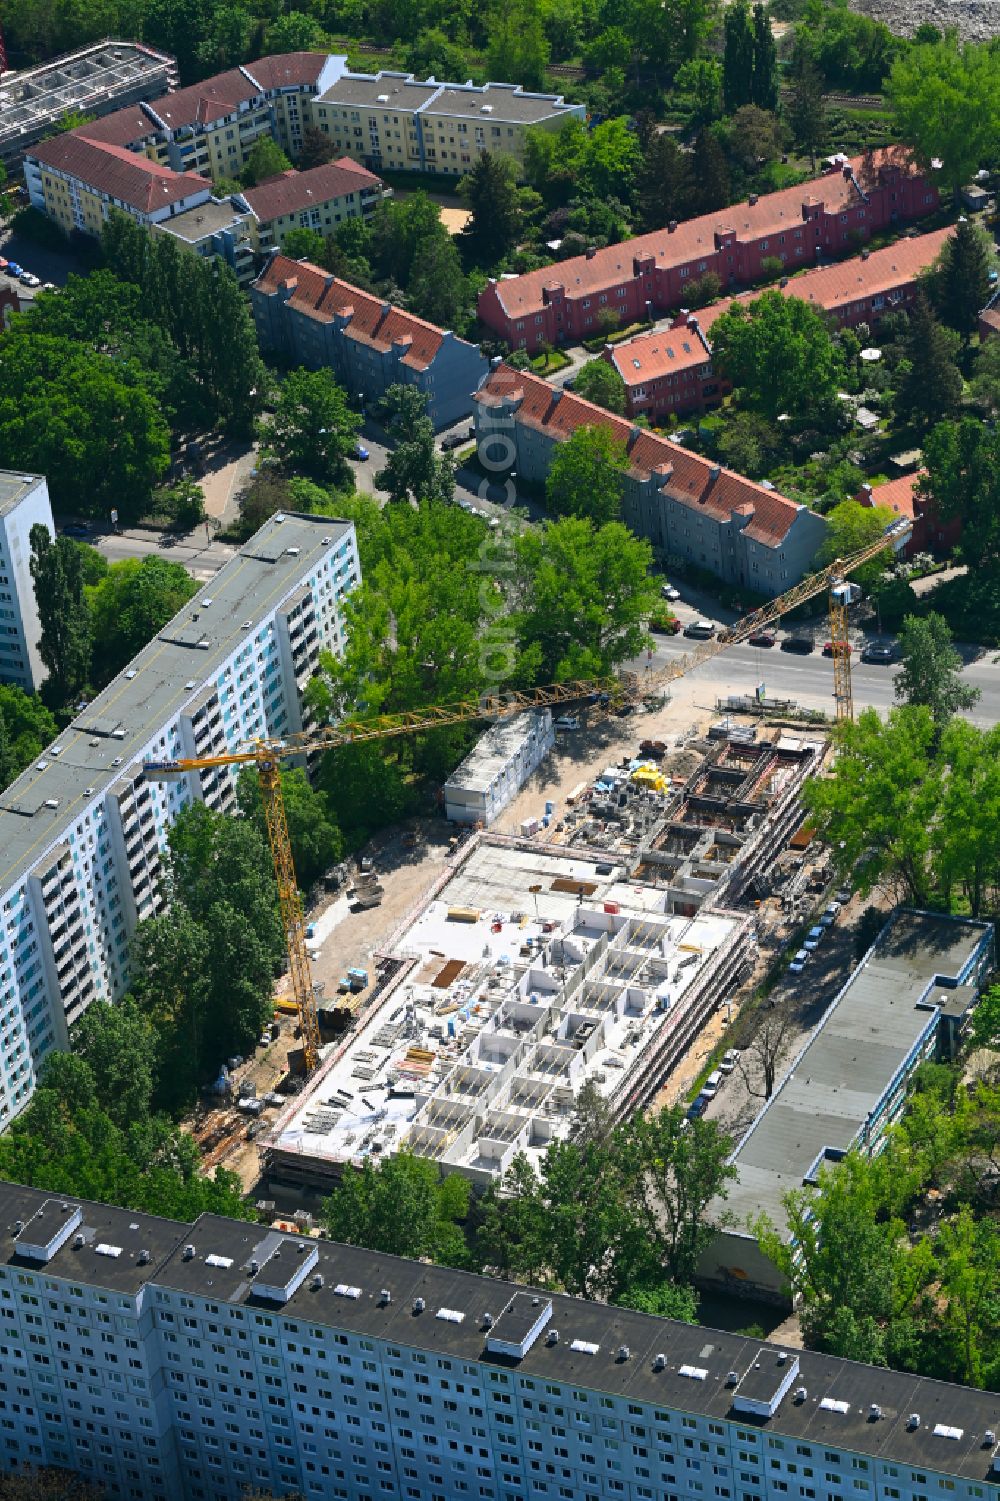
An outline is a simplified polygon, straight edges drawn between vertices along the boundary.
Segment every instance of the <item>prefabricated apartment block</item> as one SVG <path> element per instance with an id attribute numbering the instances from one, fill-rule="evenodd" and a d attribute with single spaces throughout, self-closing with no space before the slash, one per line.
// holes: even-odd
<path id="1" fill-rule="evenodd" d="M 192 1225 L 0 1183 L 0 1294 L 4 1369 L 0 1403 L 0 1470 L 46 1464 L 75 1470 L 115 1501 L 237 1501 L 251 1489 L 328 1501 L 698 1501 L 728 1495 L 744 1501 L 847 1501 L 997 1501 L 1000 1496 L 1000 1396 L 984 1392 L 466 1273 L 205 1214 Z"/>
<path id="2" fill-rule="evenodd" d="M 38 1068 L 50 1049 L 67 1046 L 68 1031 L 94 999 L 117 999 L 128 986 L 130 937 L 139 921 L 162 910 L 160 855 L 176 813 L 195 798 L 224 811 L 235 806 L 235 772 L 225 767 L 164 784 L 145 780 L 142 762 L 224 752 L 261 735 L 280 735 L 302 728 L 301 692 L 316 669 L 321 648 L 339 654 L 343 644 L 342 599 L 361 577 L 352 523 L 279 513 L 173 618 L 114 681 L 88 704 L 33 765 L 0 794 L 0 1018 L 3 1028 L 0 1058 L 0 1127 L 26 1105 L 34 1089 Z"/>
<path id="3" fill-rule="evenodd" d="M 31 570 L 30 532 L 34 526 L 41 524 L 54 539 L 55 529 L 46 481 L 40 476 L 0 470 L 0 682 L 10 683 L 29 692 L 37 692 L 48 674 L 38 651 L 41 629 Z"/>
<path id="4" fill-rule="evenodd" d="M 446 818 L 457 823 L 489 826 L 509 804 L 534 770 L 539 766 L 554 745 L 555 737 L 551 712 L 547 709 L 527 711 L 511 719 L 499 721 L 484 734 L 475 747 L 448 779 L 444 789 Z"/>
<path id="5" fill-rule="evenodd" d="M 724 1199 L 716 1202 L 708 1212 L 727 1219 L 700 1262 L 698 1279 L 749 1296 L 780 1301 L 785 1296 L 779 1271 L 762 1253 L 748 1222 L 763 1211 L 783 1235 L 789 1233 L 783 1200 L 787 1192 L 815 1182 L 822 1167 L 840 1161 L 853 1146 L 871 1155 L 880 1151 L 886 1130 L 903 1110 L 908 1079 L 921 1061 L 954 1055 L 956 1040 L 994 963 L 993 924 L 901 908 L 889 919 L 870 950 L 839 992 L 730 1158 L 738 1172 Z"/>
<path id="6" fill-rule="evenodd" d="M 378 1005 L 346 1044 L 333 1052 L 263 1138 L 269 1175 L 284 1182 L 312 1183 L 337 1176 L 343 1167 L 405 1147 L 483 1185 L 503 1172 L 519 1150 L 536 1159 L 551 1141 L 566 1133 L 583 1083 L 595 1083 L 616 1118 L 629 1114 L 652 1095 L 667 1065 L 732 985 L 746 961 L 752 920 L 745 914 L 707 909 L 688 919 L 664 911 L 664 892 L 627 880 L 624 868 L 589 854 L 572 855 L 484 834 L 471 840 L 458 867 L 384 951 L 399 964 Z"/>

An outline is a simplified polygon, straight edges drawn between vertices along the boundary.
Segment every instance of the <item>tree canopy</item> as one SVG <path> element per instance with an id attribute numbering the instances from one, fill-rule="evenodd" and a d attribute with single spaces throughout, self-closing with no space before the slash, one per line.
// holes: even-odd
<path id="1" fill-rule="evenodd" d="M 41 699 L 12 684 L 0 684 L 0 791 L 4 788 L 32 763 L 38 759 L 43 749 L 55 740 L 57 733 L 57 722 Z"/>
<path id="2" fill-rule="evenodd" d="M 902 52 L 891 68 L 887 89 L 898 139 L 908 142 L 925 171 L 936 158 L 941 160 L 941 176 L 956 195 L 984 161 L 990 159 L 1000 134 L 1000 79 L 993 50 L 988 44 L 960 43 L 953 33 L 934 42 L 917 45 Z"/>
<path id="3" fill-rule="evenodd" d="M 115 676 L 157 633 L 197 591 L 198 586 L 184 567 L 154 554 L 140 559 L 126 559 L 108 566 L 100 581 L 85 591 L 90 618 L 93 675 L 95 686 L 101 686 Z"/>
<path id="4" fill-rule="evenodd" d="M 440 1264 L 462 1267 L 469 1261 L 461 1223 L 469 1214 L 470 1182 L 454 1173 L 442 1179 L 436 1163 L 403 1150 L 376 1164 L 368 1159 L 360 1170 L 348 1165 L 343 1172 L 339 1186 L 322 1204 L 321 1215 L 326 1231 L 334 1240 L 394 1255 L 416 1258 L 428 1257 Z"/>
<path id="5" fill-rule="evenodd" d="M 980 697 L 980 689 L 961 681 L 962 659 L 952 644 L 952 636 L 944 617 L 932 611 L 924 617 L 909 616 L 904 619 L 900 634 L 901 666 L 894 683 L 895 697 L 906 704 L 927 707 L 937 725 L 943 725 L 958 712 L 972 708 Z"/>
<path id="6" fill-rule="evenodd" d="M 712 325 L 713 365 L 738 388 L 740 402 L 773 422 L 781 414 L 805 418 L 826 412 L 835 398 L 838 372 L 837 352 L 823 315 L 800 298 L 769 290 L 747 304 L 736 303 Z"/>
<path id="7" fill-rule="evenodd" d="M 259 423 L 258 433 L 266 455 L 271 454 L 289 473 L 301 475 L 321 483 L 351 486 L 353 482 L 352 472 L 346 461 L 356 447 L 362 418 L 351 407 L 346 392 L 329 369 L 310 370 L 300 367 L 289 372 L 282 382 L 272 415 Z"/>
<path id="8" fill-rule="evenodd" d="M 621 513 L 627 457 L 625 445 L 609 428 L 602 426 L 583 426 L 576 429 L 570 437 L 556 446 L 546 481 L 546 499 L 549 510 L 557 516 L 573 516 L 590 520 L 599 525 L 617 519 Z"/>
<path id="9" fill-rule="evenodd" d="M 626 390 L 624 381 L 613 365 L 608 360 L 597 358 L 584 364 L 575 378 L 574 393 L 618 415 L 624 414 L 626 405 Z"/>
<path id="10" fill-rule="evenodd" d="M 92 646 L 91 623 L 84 592 L 81 555 L 71 539 L 61 536 L 53 540 L 46 526 L 39 523 L 30 528 L 30 567 L 40 624 L 39 653 L 49 675 L 45 690 L 55 706 L 62 707 L 86 683 L 89 672 Z"/>

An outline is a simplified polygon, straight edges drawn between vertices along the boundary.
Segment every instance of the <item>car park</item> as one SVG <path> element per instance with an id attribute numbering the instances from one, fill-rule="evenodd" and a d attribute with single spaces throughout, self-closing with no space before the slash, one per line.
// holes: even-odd
<path id="1" fill-rule="evenodd" d="M 865 643 L 861 653 L 861 662 L 884 665 L 895 661 L 897 656 L 898 648 L 896 643 L 891 641 L 870 641 Z"/>
<path id="2" fill-rule="evenodd" d="M 804 942 L 803 947 L 809 952 L 814 951 L 819 945 L 824 935 L 824 930 L 820 925 L 815 925 L 810 929 Z"/>
<path id="3" fill-rule="evenodd" d="M 680 592 L 676 587 L 668 583 L 664 583 L 661 587 L 661 596 L 666 600 L 670 602 L 675 602 L 680 599 Z"/>
<path id="4" fill-rule="evenodd" d="M 562 715 L 554 721 L 554 728 L 558 731 L 573 731 L 578 730 L 580 726 L 580 722 L 578 717 L 574 715 Z"/>
<path id="5" fill-rule="evenodd" d="M 810 637 L 793 635 L 784 637 L 781 643 L 781 651 L 804 655 L 812 653 L 814 649 L 814 642 Z"/>
<path id="6" fill-rule="evenodd" d="M 700 639 L 710 639 L 716 633 L 716 625 L 712 622 L 702 619 L 690 622 L 684 629 L 684 635 L 689 638 Z"/>
<path id="7" fill-rule="evenodd" d="M 809 952 L 805 947 L 796 952 L 788 967 L 789 973 L 796 974 L 800 974 L 804 969 L 809 957 Z"/>
<path id="8" fill-rule="evenodd" d="M 750 635 L 747 639 L 749 644 L 756 647 L 770 648 L 775 645 L 777 638 L 775 632 L 768 630 L 759 630 Z"/>

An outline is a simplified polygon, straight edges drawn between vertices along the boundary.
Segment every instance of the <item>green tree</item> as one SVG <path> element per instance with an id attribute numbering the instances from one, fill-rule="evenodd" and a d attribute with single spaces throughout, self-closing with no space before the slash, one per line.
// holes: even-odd
<path id="1" fill-rule="evenodd" d="M 30 764 L 38 759 L 43 749 L 55 740 L 58 730 L 54 717 L 39 697 L 27 693 L 16 685 L 0 684 L 0 732 L 2 748 L 0 755 L 0 786 L 5 787 Z"/>
<path id="2" fill-rule="evenodd" d="M 289 159 L 271 136 L 263 135 L 255 142 L 247 156 L 239 176 L 239 180 L 244 188 L 254 188 L 260 183 L 288 171 L 292 167 Z"/>
<path id="3" fill-rule="evenodd" d="M 778 68 L 777 51 L 767 7 L 759 1 L 753 6 L 752 23 L 752 70 L 750 103 L 765 111 L 774 112 L 778 107 Z"/>
<path id="4" fill-rule="evenodd" d="M 395 445 L 388 455 L 385 467 L 375 473 L 374 482 L 376 488 L 387 493 L 390 501 L 407 501 L 412 497 L 418 504 L 431 501 L 450 502 L 454 495 L 454 468 L 450 455 L 438 453 L 435 446 L 433 425 L 428 417 L 420 417 L 413 425 L 412 434 Z"/>
<path id="5" fill-rule="evenodd" d="M 327 49 L 327 39 L 323 30 L 316 18 L 301 11 L 292 11 L 278 17 L 268 26 L 265 38 L 265 46 L 268 53 L 281 54 L 299 51 L 319 51 Z"/>
<path id="6" fill-rule="evenodd" d="M 763 479 L 777 463 L 782 453 L 782 441 L 776 427 L 764 419 L 759 413 L 734 408 L 718 435 L 719 456 L 728 467 L 753 479 Z"/>
<path id="7" fill-rule="evenodd" d="M 823 567 L 837 560 L 846 558 L 877 540 L 896 518 L 889 507 L 864 507 L 857 500 L 847 499 L 834 506 L 826 515 L 827 533 L 815 559 L 817 566 Z M 891 550 L 887 548 L 884 553 L 852 574 L 852 578 L 865 589 L 870 589 L 884 572 L 892 557 Z"/>
<path id="8" fill-rule="evenodd" d="M 921 167 L 929 171 L 935 158 L 942 160 L 941 175 L 957 197 L 962 186 L 969 181 L 982 162 L 991 158 L 1000 134 L 1000 74 L 992 48 L 984 44 L 960 43 L 953 32 L 935 44 L 914 46 L 901 53 L 892 66 L 887 86 L 896 137 L 910 144 Z"/>
<path id="9" fill-rule="evenodd" d="M 704 127 L 696 136 L 690 166 L 691 197 L 689 207 L 693 213 L 709 213 L 727 206 L 730 200 L 730 182 L 728 169 L 723 151 L 715 135 Z"/>
<path id="10" fill-rule="evenodd" d="M 921 483 L 921 490 L 933 503 L 937 514 L 946 519 L 959 519 L 962 525 L 962 555 L 973 568 L 991 567 L 1000 557 L 1000 435 L 969 415 L 956 422 L 938 423 L 925 438 L 923 452 L 927 472 Z"/>
<path id="11" fill-rule="evenodd" d="M 338 228 L 337 241 L 349 256 L 368 256 L 376 276 L 400 287 L 408 287 L 417 253 L 430 241 L 450 238 L 441 222 L 438 206 L 421 190 L 402 200 L 382 200 L 377 207 L 368 232 L 354 230 L 350 236 L 344 234 L 347 225 Z"/>
<path id="12" fill-rule="evenodd" d="M 596 199 L 605 199 L 615 194 L 628 202 L 642 159 L 641 149 L 628 117 L 621 116 L 599 123 L 589 134 L 583 168 L 583 187 Z"/>
<path id="13" fill-rule="evenodd" d="M 995 418 L 1000 412 L 1000 338 L 994 337 L 982 341 L 976 354 L 970 388 L 973 399 L 988 417 Z"/>
<path id="14" fill-rule="evenodd" d="M 460 1224 L 468 1215 L 470 1184 L 455 1174 L 442 1180 L 437 1165 L 403 1150 L 375 1165 L 369 1159 L 360 1170 L 348 1165 L 343 1172 L 339 1186 L 322 1205 L 321 1214 L 326 1232 L 336 1241 L 394 1255 L 416 1258 L 426 1257 L 446 1265 L 465 1266 L 468 1257 Z"/>
<path id="15" fill-rule="evenodd" d="M 943 728 L 938 756 L 946 771 L 936 821 L 932 868 L 939 898 L 946 911 L 951 909 L 956 896 L 975 918 L 981 915 L 997 888 L 1000 869 L 1000 735 L 994 728 L 985 733 L 960 718 L 952 718 Z M 932 686 L 922 677 L 920 688 Z"/>
<path id="16" fill-rule="evenodd" d="M 422 431 L 421 422 L 426 416 L 428 400 L 426 394 L 417 387 L 398 383 L 389 386 L 378 404 L 379 415 L 390 433 L 399 442 L 414 441 Z"/>
<path id="17" fill-rule="evenodd" d="M 542 530 L 525 530 L 515 542 L 518 610 L 514 620 L 520 645 L 520 676 L 528 681 L 543 683 L 575 678 L 596 679 L 608 676 L 617 666 L 639 654 L 648 639 L 645 623 L 656 602 L 657 590 L 649 572 L 651 557 L 650 546 L 617 521 L 596 528 L 588 519 L 573 517 L 550 523 Z"/>
<path id="18" fill-rule="evenodd" d="M 836 349 L 822 313 L 797 297 L 785 297 L 778 291 L 768 291 L 748 304 L 737 303 L 712 325 L 713 363 L 738 389 L 740 401 L 773 423 L 780 414 L 820 420 L 828 414 L 835 400 L 839 369 Z"/>
<path id="19" fill-rule="evenodd" d="M 98 685 L 108 682 L 139 652 L 197 591 L 198 586 L 181 564 L 169 562 L 156 554 L 141 559 L 126 559 L 110 566 L 101 581 L 85 592 L 90 614 L 94 679 Z"/>
<path id="20" fill-rule="evenodd" d="M 625 383 L 615 367 L 607 360 L 596 358 L 585 363 L 576 376 L 574 388 L 575 394 L 618 415 L 624 414 L 626 403 Z"/>
<path id="21" fill-rule="evenodd" d="M 797 47 L 793 57 L 791 76 L 791 88 L 786 108 L 787 120 L 797 146 L 809 156 L 811 168 L 815 173 L 817 153 L 826 136 L 826 116 L 823 95 L 823 80 L 809 52 Z"/>
<path id="22" fill-rule="evenodd" d="M 62 708 L 86 682 L 90 667 L 91 645 L 90 617 L 84 595 L 80 557 L 71 540 L 61 536 L 53 541 L 46 526 L 37 523 L 30 531 L 31 560 L 30 564 L 40 625 L 39 653 L 49 675 L 45 688 L 52 702 Z"/>
<path id="23" fill-rule="evenodd" d="M 967 345 L 977 328 L 979 312 L 985 306 L 991 291 L 989 273 L 994 256 L 991 245 L 982 230 L 963 218 L 958 224 L 953 237 L 945 244 L 939 259 L 937 310 L 943 322 L 958 333 Z"/>
<path id="24" fill-rule="evenodd" d="M 487 55 L 487 68 L 489 77 L 519 83 L 526 89 L 540 90 L 544 88 L 550 50 L 543 23 L 541 6 L 537 0 L 496 0 L 490 11 L 486 33 L 489 39 Z"/>
<path id="25" fill-rule="evenodd" d="M 459 182 L 459 190 L 467 203 L 471 216 L 463 235 L 475 260 L 491 264 L 517 244 L 523 230 L 523 217 L 517 181 L 517 165 L 512 159 L 494 152 L 483 151 L 469 173 Z"/>
<path id="26" fill-rule="evenodd" d="M 984 991 L 972 1015 L 972 1019 L 968 1035 L 968 1045 L 970 1049 L 983 1048 L 1000 1049 L 1000 985 L 994 984 Z"/>
<path id="27" fill-rule="evenodd" d="M 1000 1234 L 990 1219 L 976 1220 L 969 1205 L 963 1205 L 954 1219 L 942 1226 L 936 1247 L 941 1289 L 945 1299 L 946 1338 L 952 1350 L 952 1365 L 962 1383 L 969 1386 L 983 1386 L 997 1329 L 1000 1304 Z"/>
<path id="28" fill-rule="evenodd" d="M 932 612 L 923 617 L 907 616 L 900 633 L 901 666 L 894 683 L 895 698 L 906 705 L 927 707 L 936 725 L 943 726 L 955 713 L 972 708 L 980 697 L 980 690 L 961 681 L 962 659 L 953 647 L 951 633 L 942 615 Z"/>
<path id="29" fill-rule="evenodd" d="M 546 481 L 546 504 L 552 514 L 587 518 L 598 525 L 618 518 L 621 509 L 627 460 L 626 448 L 609 427 L 585 426 L 576 429 L 566 441 L 557 445 Z"/>
<path id="30" fill-rule="evenodd" d="M 328 134 L 317 126 L 306 124 L 302 130 L 302 144 L 295 162 L 299 171 L 306 171 L 325 164 L 335 159 L 337 152 Z"/>
<path id="31" fill-rule="evenodd" d="M 300 886 L 306 890 L 344 855 L 343 841 L 340 831 L 330 815 L 325 794 L 313 788 L 303 770 L 297 768 L 281 771 L 282 794 L 296 875 Z M 263 844 L 269 839 L 261 799 L 259 778 L 254 767 L 244 767 L 240 773 L 237 788 L 237 800 L 241 813 L 255 825 Z"/>
<path id="32" fill-rule="evenodd" d="M 417 251 L 413 261 L 408 289 L 409 306 L 418 316 L 448 330 L 463 331 L 468 318 L 469 288 L 462 269 L 460 256 L 454 238 L 447 234 L 429 239 Z"/>
<path id="33" fill-rule="evenodd" d="M 360 849 L 374 833 L 399 821 L 415 810 L 415 793 L 398 761 L 387 755 L 384 745 L 376 741 L 340 747 L 325 754 L 321 763 L 319 781 L 330 811 L 343 834 L 345 845 L 352 850 Z M 317 678 L 312 681 L 320 688 L 323 680 Z"/>
<path id="34" fill-rule="evenodd" d="M 407 68 L 421 78 L 455 79 L 467 76 L 465 53 L 462 47 L 454 42 L 438 27 L 428 27 L 421 30 L 413 42 L 407 47 L 405 57 Z"/>
<path id="35" fill-rule="evenodd" d="M 292 228 L 284 234 L 281 244 L 281 253 L 294 260 L 304 260 L 316 264 L 321 264 L 326 248 L 326 242 L 320 231 L 304 226 Z"/>
<path id="36" fill-rule="evenodd" d="M 732 114 L 742 106 L 753 103 L 754 45 L 754 33 L 753 20 L 748 0 L 735 0 L 726 9 L 724 18 L 723 105 L 725 114 Z"/>
<path id="37" fill-rule="evenodd" d="M 193 918 L 182 904 L 176 903 L 166 914 L 144 920 L 136 929 L 130 949 L 131 989 L 143 1015 L 147 1016 L 157 1035 L 154 1099 L 155 1107 L 175 1116 L 194 1103 L 199 1088 L 224 1059 L 209 1057 L 204 1044 L 204 1010 L 207 1000 L 204 976 L 208 958 L 209 934 Z"/>
<path id="38" fill-rule="evenodd" d="M 120 1130 L 149 1119 L 156 1065 L 157 1038 L 155 1030 L 132 997 L 126 996 L 114 1005 L 99 1001 L 88 1007 L 74 1028 L 71 1039 L 74 1052 L 86 1062 L 94 1074 L 96 1102 Z"/>
<path id="39" fill-rule="evenodd" d="M 941 791 L 941 769 L 936 757 L 937 729 L 932 715 L 926 707 L 908 706 L 892 709 L 884 722 L 874 710 L 864 710 L 855 723 L 840 726 L 838 759 L 832 776 L 809 783 L 803 797 L 821 835 L 834 852 L 838 870 L 850 872 L 865 897 L 882 881 L 891 884 L 916 906 L 925 906 L 932 900 L 929 861 Z"/>
<path id="40" fill-rule="evenodd" d="M 167 517 L 171 526 L 179 532 L 189 532 L 197 526 L 209 522 L 202 486 L 190 478 L 182 478 L 173 484 L 162 488 L 157 493 L 156 502 L 161 513 Z M 88 583 L 100 582 L 99 578 L 87 578 Z"/>
<path id="41" fill-rule="evenodd" d="M 693 1288 L 668 1281 L 649 1281 L 630 1286 L 623 1291 L 617 1300 L 618 1304 L 654 1316 L 692 1324 L 698 1324 L 698 1296 Z"/>
<path id="42" fill-rule="evenodd" d="M 286 470 L 302 474 L 320 482 L 352 484 L 352 475 L 346 460 L 356 447 L 361 418 L 350 406 L 346 392 L 329 369 L 310 370 L 299 368 L 288 373 L 283 382 L 272 416 L 259 425 L 259 437 L 267 452 L 273 454 Z"/>
<path id="43" fill-rule="evenodd" d="M 674 85 L 689 111 L 692 125 L 708 124 L 718 118 L 722 110 L 722 96 L 723 74 L 722 66 L 716 58 L 697 57 L 683 63 L 675 75 Z"/>

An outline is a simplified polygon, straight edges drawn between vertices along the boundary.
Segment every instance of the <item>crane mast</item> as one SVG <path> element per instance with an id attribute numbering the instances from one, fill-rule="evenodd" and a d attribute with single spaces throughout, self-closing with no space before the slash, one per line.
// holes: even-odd
<path id="1" fill-rule="evenodd" d="M 288 956 L 291 985 L 299 1022 L 306 1074 L 317 1066 L 320 1043 L 319 1021 L 306 944 L 304 922 L 281 786 L 281 762 L 295 756 L 477 719 L 505 718 L 529 708 L 584 701 L 629 701 L 674 681 L 776 621 L 792 609 L 829 589 L 838 721 L 852 716 L 849 650 L 838 656 L 838 644 L 847 645 L 847 606 L 856 587 L 845 583 L 847 574 L 908 536 L 912 525 L 906 520 L 892 524 L 878 540 L 801 581 L 789 590 L 646 677 L 642 682 L 634 672 L 606 680 L 581 680 L 461 700 L 448 704 L 368 718 L 349 718 L 332 727 L 294 733 L 286 737 L 256 741 L 239 750 L 210 756 L 144 763 L 143 772 L 149 780 L 174 780 L 211 768 L 254 765 L 258 774 Z M 833 616 L 835 594 L 845 596 L 835 625 Z"/>

